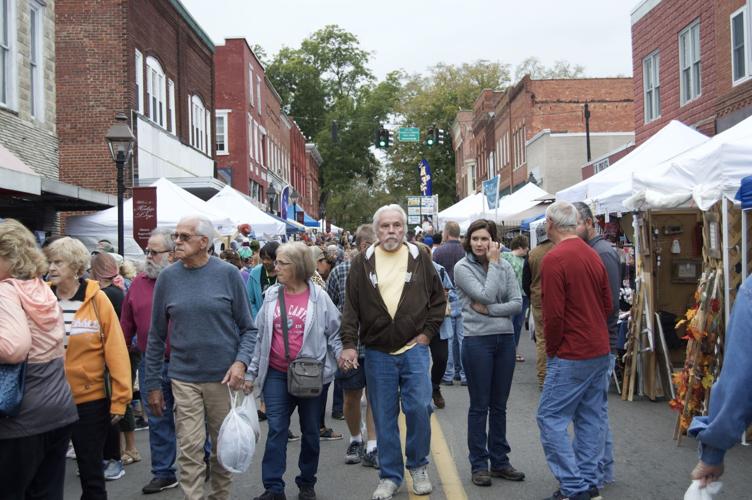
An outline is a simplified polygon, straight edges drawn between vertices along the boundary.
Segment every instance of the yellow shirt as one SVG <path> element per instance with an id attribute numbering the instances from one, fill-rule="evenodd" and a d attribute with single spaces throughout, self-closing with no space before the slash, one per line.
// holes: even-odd
<path id="1" fill-rule="evenodd" d="M 392 319 L 395 317 L 404 286 L 406 279 L 408 256 L 408 249 L 406 245 L 401 245 L 400 249 L 394 252 L 388 252 L 383 250 L 381 246 L 376 246 L 375 263 L 379 291 L 382 298 Z M 401 354 L 414 346 L 412 345 L 407 345 L 402 348 L 390 354 Z"/>

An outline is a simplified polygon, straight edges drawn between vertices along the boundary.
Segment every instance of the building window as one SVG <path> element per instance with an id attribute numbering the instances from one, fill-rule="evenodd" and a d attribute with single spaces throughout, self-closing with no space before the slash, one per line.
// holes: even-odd
<path id="1" fill-rule="evenodd" d="M 610 166 L 610 162 L 608 158 L 599 161 L 595 163 L 594 164 L 594 173 L 597 173 L 603 170 L 604 170 Z"/>
<path id="2" fill-rule="evenodd" d="M 167 83 L 168 93 L 168 107 L 167 111 L 169 127 L 169 131 L 176 135 L 176 119 L 175 96 L 175 87 L 174 82 L 169 78 Z"/>
<path id="3" fill-rule="evenodd" d="M 475 193 L 476 187 L 476 167 L 474 164 L 467 167 L 467 194 Z"/>
<path id="4" fill-rule="evenodd" d="M 249 99 L 251 106 L 254 106 L 254 77 L 252 65 L 249 62 L 249 67 L 248 71 L 249 77 Z"/>
<path id="5" fill-rule="evenodd" d="M 701 65 L 700 58 L 701 54 L 700 45 L 700 24 L 698 20 L 680 32 L 679 37 L 680 71 L 680 88 L 681 104 L 683 105 L 692 100 L 697 98 L 701 93 Z"/>
<path id="6" fill-rule="evenodd" d="M 229 154 L 228 129 L 228 110 L 223 110 L 221 111 L 216 111 L 215 129 L 216 139 L 216 151 L 217 155 L 225 155 Z"/>
<path id="7" fill-rule="evenodd" d="M 262 111 L 262 105 L 261 84 L 261 80 L 260 76 L 257 76 L 256 83 L 256 91 L 258 108 L 258 112 L 261 113 Z"/>
<path id="8" fill-rule="evenodd" d="M 29 27 L 30 49 L 29 64 L 30 86 L 30 106 L 31 116 L 41 121 L 44 119 L 44 89 L 42 60 L 43 46 L 43 21 L 44 8 L 37 2 L 31 0 L 29 12 Z"/>
<path id="9" fill-rule="evenodd" d="M 137 99 L 137 111 L 143 114 L 144 108 L 143 83 L 143 54 L 137 49 L 135 49 L 134 65 L 135 67 L 135 91 Z"/>
<path id="10" fill-rule="evenodd" d="M 644 99 L 644 121 L 647 123 L 656 119 L 660 116 L 661 112 L 660 85 L 660 63 L 659 52 L 657 51 L 643 59 L 643 77 Z"/>
<path id="11" fill-rule="evenodd" d="M 13 108 L 15 104 L 15 72 L 16 70 L 14 62 L 15 38 L 15 23 L 14 0 L 0 0 L 0 105 Z"/>
<path id="12" fill-rule="evenodd" d="M 738 83 L 747 77 L 747 45 L 746 41 L 747 37 L 746 20 L 746 7 L 742 7 L 731 15 L 730 20 L 731 44 L 732 80 L 734 83 Z"/>
<path id="13" fill-rule="evenodd" d="M 525 140 L 526 127 L 523 125 L 515 131 L 512 138 L 513 142 L 514 162 L 514 168 L 515 170 L 519 168 L 525 164 L 525 146 L 526 138 Z"/>
<path id="14" fill-rule="evenodd" d="M 152 57 L 147 57 L 146 61 L 147 69 L 147 102 L 148 108 L 147 115 L 151 120 L 162 128 L 166 128 L 166 123 L 165 119 L 166 113 L 165 87 L 166 83 L 164 71 L 158 61 Z"/>
<path id="15" fill-rule="evenodd" d="M 190 145 L 208 155 L 209 153 L 210 141 L 209 137 L 210 131 L 210 126 L 207 117 L 210 117 L 210 112 L 207 110 L 199 96 L 195 95 L 189 97 L 190 113 Z"/>

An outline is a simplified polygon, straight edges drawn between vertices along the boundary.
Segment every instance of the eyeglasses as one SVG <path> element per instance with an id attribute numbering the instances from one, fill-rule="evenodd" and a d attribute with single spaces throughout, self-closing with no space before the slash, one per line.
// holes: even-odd
<path id="1" fill-rule="evenodd" d="M 192 238 L 200 235 L 185 233 L 177 233 L 177 232 L 171 234 L 171 239 L 174 241 L 181 241 L 186 242 L 190 240 Z"/>
<path id="2" fill-rule="evenodd" d="M 274 266 L 277 267 L 277 266 L 282 267 L 288 266 L 291 265 L 291 262 L 288 262 L 277 260 L 274 261 Z"/>
<path id="3" fill-rule="evenodd" d="M 144 254 L 148 257 L 151 256 L 155 256 L 166 253 L 170 252 L 170 250 L 158 251 L 147 248 L 147 249 L 144 250 Z"/>

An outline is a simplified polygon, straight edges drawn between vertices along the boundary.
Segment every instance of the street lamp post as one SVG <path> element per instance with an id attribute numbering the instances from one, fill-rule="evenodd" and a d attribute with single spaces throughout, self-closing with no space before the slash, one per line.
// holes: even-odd
<path id="1" fill-rule="evenodd" d="M 269 213 L 275 214 L 274 207 L 274 203 L 277 196 L 277 192 L 275 188 L 274 189 L 274 184 L 270 182 L 267 189 L 267 193 L 269 208 Z"/>
<path id="2" fill-rule="evenodd" d="M 116 163 L 117 175 L 118 217 L 118 254 L 124 257 L 124 213 L 123 209 L 124 199 L 124 169 L 132 154 L 133 146 L 135 139 L 131 129 L 128 124 L 128 119 L 125 113 L 117 113 L 115 117 L 116 122 L 109 128 L 106 136 L 112 159 Z"/>

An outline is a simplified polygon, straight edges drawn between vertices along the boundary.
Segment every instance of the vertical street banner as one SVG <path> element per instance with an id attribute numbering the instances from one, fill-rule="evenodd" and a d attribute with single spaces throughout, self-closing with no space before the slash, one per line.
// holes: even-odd
<path id="1" fill-rule="evenodd" d="M 132 187 L 133 195 L 133 237 L 142 249 L 146 248 L 151 231 L 157 227 L 157 195 L 155 186 L 147 186 L 143 187 Z"/>
<path id="2" fill-rule="evenodd" d="M 429 163 L 424 159 L 422 159 L 419 165 L 420 187 L 422 197 L 423 196 L 432 196 L 432 180 L 431 169 Z"/>
<path id="3" fill-rule="evenodd" d="M 289 196 L 290 192 L 289 190 L 289 186 L 286 186 L 282 191 L 280 198 L 280 216 L 283 220 L 287 220 L 289 217 L 288 213 L 289 209 Z M 294 215 L 293 218 L 294 221 Z"/>
<path id="4" fill-rule="evenodd" d="M 499 177 L 498 175 L 490 179 L 483 182 L 483 192 L 486 198 L 489 209 L 498 209 L 499 193 Z"/>

